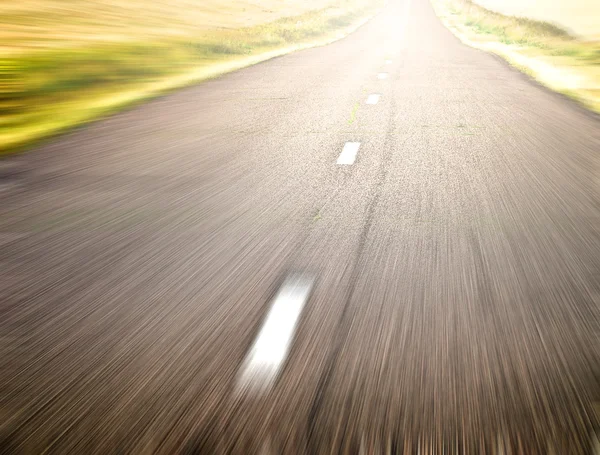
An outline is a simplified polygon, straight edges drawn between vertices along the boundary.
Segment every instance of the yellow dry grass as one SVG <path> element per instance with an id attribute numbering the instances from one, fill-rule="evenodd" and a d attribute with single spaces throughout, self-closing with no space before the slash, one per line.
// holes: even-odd
<path id="1" fill-rule="evenodd" d="M 153 39 L 157 37 L 189 37 L 206 30 L 227 28 L 233 29 L 271 22 L 284 17 L 301 15 L 307 12 L 345 3 L 338 0 L 149 0 L 1 0 L 0 5 L 0 52 L 20 50 L 24 48 L 71 47 L 80 46 L 91 41 L 97 42 L 138 40 L 142 38 Z"/>
<path id="2" fill-rule="evenodd" d="M 433 3 L 442 20 L 467 44 L 501 55 L 512 64 L 550 88 L 575 99 L 594 111 L 600 113 L 600 42 L 573 36 L 567 31 L 551 23 L 517 16 L 508 16 L 483 8 L 471 0 L 434 0 Z"/>
<path id="3" fill-rule="evenodd" d="M 33 142 L 136 101 L 170 89 L 301 47 L 321 43 L 353 27 L 383 4 L 382 0 L 68 0 L 0 0 L 0 153 L 25 148 Z"/>
<path id="4" fill-rule="evenodd" d="M 554 23 L 585 39 L 600 39 L 600 1 L 596 0 L 475 0 L 478 4 L 486 8 L 506 15 L 519 16 Z"/>

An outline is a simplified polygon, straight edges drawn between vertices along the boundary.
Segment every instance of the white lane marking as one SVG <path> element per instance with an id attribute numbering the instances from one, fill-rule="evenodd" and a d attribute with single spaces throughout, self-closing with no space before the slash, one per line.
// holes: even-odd
<path id="1" fill-rule="evenodd" d="M 374 105 L 378 103 L 380 96 L 379 94 L 370 94 L 367 99 L 366 102 L 366 104 Z"/>
<path id="2" fill-rule="evenodd" d="M 347 142 L 344 146 L 343 150 L 338 158 L 337 163 L 339 165 L 351 165 L 355 162 L 358 151 L 360 147 L 360 142 Z"/>
<path id="3" fill-rule="evenodd" d="M 388 75 L 388 73 L 379 73 L 377 76 L 377 78 L 381 80 L 386 79 L 387 79 Z"/>
<path id="4" fill-rule="evenodd" d="M 293 274 L 288 276 L 276 295 L 270 310 L 255 341 L 250 350 L 243 364 L 238 384 L 240 389 L 259 393 L 267 391 L 273 384 L 289 351 L 299 317 L 308 298 L 314 282 L 314 278 L 301 274 Z"/>
<path id="5" fill-rule="evenodd" d="M 387 65 L 391 65 L 392 64 L 392 60 L 389 59 L 385 61 L 386 66 Z"/>

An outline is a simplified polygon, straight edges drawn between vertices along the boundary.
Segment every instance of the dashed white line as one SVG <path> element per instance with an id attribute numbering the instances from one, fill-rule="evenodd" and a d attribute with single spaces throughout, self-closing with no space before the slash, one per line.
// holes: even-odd
<path id="1" fill-rule="evenodd" d="M 243 391 L 249 390 L 254 393 L 261 393 L 267 391 L 273 384 L 288 354 L 299 317 L 308 298 L 314 282 L 312 277 L 302 274 L 292 274 L 285 281 L 279 290 L 259 333 L 252 346 L 242 366 L 241 373 L 239 377 L 238 388 Z"/>
<path id="2" fill-rule="evenodd" d="M 355 162 L 358 151 L 360 147 L 360 142 L 347 142 L 344 146 L 342 151 L 337 160 L 337 165 L 351 165 Z"/>
<path id="3" fill-rule="evenodd" d="M 386 79 L 387 79 L 388 75 L 388 73 L 379 73 L 377 76 L 377 78 L 381 80 Z"/>
<path id="4" fill-rule="evenodd" d="M 379 100 L 380 96 L 379 94 L 370 94 L 367 99 L 366 102 L 366 104 L 373 105 L 377 104 Z"/>

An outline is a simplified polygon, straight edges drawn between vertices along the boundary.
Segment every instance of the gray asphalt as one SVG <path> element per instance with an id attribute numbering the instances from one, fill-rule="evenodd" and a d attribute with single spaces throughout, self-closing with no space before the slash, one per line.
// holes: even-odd
<path id="1" fill-rule="evenodd" d="M 357 454 L 592 454 L 598 419 L 594 409 L 600 397 L 600 179 L 600 121 L 573 103 L 544 89 L 493 56 L 464 46 L 440 24 L 427 0 L 412 0 L 405 37 L 398 36 L 394 13 L 404 11 L 403 0 L 398 0 L 352 35 L 330 45 L 294 53 L 174 93 L 73 132 L 25 154 L 0 162 L 0 453 L 106 454 L 110 453 Z M 316 279 L 302 312 L 289 354 L 272 388 L 262 395 L 239 390 L 239 371 L 283 280 L 297 271 Z M 335 163 L 346 141 L 362 142 L 355 165 L 341 166 Z M 382 94 L 378 105 L 364 104 L 369 93 Z"/>

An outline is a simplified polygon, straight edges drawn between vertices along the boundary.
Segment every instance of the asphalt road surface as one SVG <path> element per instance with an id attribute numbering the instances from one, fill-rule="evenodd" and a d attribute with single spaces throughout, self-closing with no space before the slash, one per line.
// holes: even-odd
<path id="1" fill-rule="evenodd" d="M 497 58 L 461 44 L 439 21 L 426 0 L 400 0 L 348 37 L 330 45 L 291 54 L 174 93 L 69 134 L 0 165 L 0 452 L 12 454 L 387 454 L 593 454 L 597 421 L 594 409 L 600 394 L 600 153 L 600 121 L 571 102 L 544 89 Z"/>

